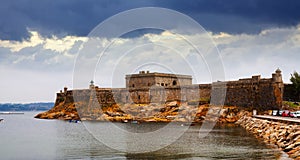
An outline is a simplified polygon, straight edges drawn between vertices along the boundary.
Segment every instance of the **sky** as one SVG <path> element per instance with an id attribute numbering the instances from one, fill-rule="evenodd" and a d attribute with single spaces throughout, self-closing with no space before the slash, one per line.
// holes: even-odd
<path id="1" fill-rule="evenodd" d="M 130 1 L 112 0 L 65 0 L 61 1 L 45 0 L 41 1 L 31 0 L 16 1 L 12 0 L 2 0 L 0 7 L 0 66 L 1 82 L 0 103 L 54 102 L 57 93 L 64 87 L 75 88 L 74 83 L 76 79 L 75 74 L 77 70 L 76 66 L 82 62 L 78 61 L 78 53 L 86 43 L 90 42 L 89 35 L 98 24 L 121 12 L 141 7 L 160 7 L 173 10 L 188 16 L 203 27 L 206 36 L 210 37 L 219 52 L 222 61 L 224 80 L 234 80 L 260 74 L 264 78 L 269 78 L 278 67 L 282 70 L 284 83 L 289 83 L 290 74 L 296 71 L 300 72 L 300 1 L 296 0 L 196 0 L 185 1 L 175 0 L 154 1 L 134 0 Z M 207 69 L 192 70 L 197 64 L 201 68 L 205 68 L 203 60 L 194 57 L 195 50 L 183 43 L 181 38 L 176 34 L 176 28 L 168 30 L 155 30 L 147 29 L 135 31 L 124 36 L 116 37 L 99 37 L 94 43 L 101 46 L 112 44 L 109 56 L 104 56 L 100 61 L 98 56 L 87 59 L 86 63 L 99 61 L 95 71 L 95 84 L 105 87 L 124 87 L 124 74 L 135 73 L 140 69 L 146 69 L 165 72 L 171 70 L 182 73 L 195 73 L 195 83 L 209 83 L 215 80 L 209 76 Z M 163 61 L 147 66 L 140 65 L 153 57 L 159 58 Z M 181 36 L 191 40 L 201 37 L 203 33 L 195 34 L 181 34 Z M 195 47 L 203 47 L 207 43 L 196 43 Z M 183 67 L 187 60 L 192 67 Z M 138 61 L 133 64 L 132 59 Z M 114 74 L 110 74 L 113 67 Z M 83 70 L 80 74 L 84 78 Z M 112 33 L 116 28 L 111 28 Z M 177 21 L 176 18 L 169 21 Z M 157 16 L 158 20 L 162 17 Z M 199 60 L 194 63 L 195 59 Z"/>

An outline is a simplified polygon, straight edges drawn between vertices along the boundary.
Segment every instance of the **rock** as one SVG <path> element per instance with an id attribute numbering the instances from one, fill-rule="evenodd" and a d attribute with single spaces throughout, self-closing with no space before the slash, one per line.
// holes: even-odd
<path id="1" fill-rule="evenodd" d="M 300 160 L 300 147 L 297 147 L 295 148 L 288 152 L 288 153 L 290 156 L 290 157 L 295 159 L 299 158 Z"/>
<path id="2" fill-rule="evenodd" d="M 254 134 L 255 137 L 262 139 L 265 143 L 270 144 L 274 144 L 278 146 L 278 147 L 289 154 L 291 158 L 298 159 L 300 159 L 300 133 L 299 126 L 297 125 L 287 124 L 279 122 L 273 122 L 244 116 L 239 119 L 236 123 L 243 127 L 248 131 Z"/>
<path id="3" fill-rule="evenodd" d="M 285 150 L 283 151 L 287 152 L 291 151 L 295 146 L 295 144 L 291 144 L 283 149 Z"/>
<path id="4" fill-rule="evenodd" d="M 178 107 L 179 106 L 179 102 L 177 101 L 170 101 L 172 102 L 167 102 L 166 105 L 166 107 Z"/>

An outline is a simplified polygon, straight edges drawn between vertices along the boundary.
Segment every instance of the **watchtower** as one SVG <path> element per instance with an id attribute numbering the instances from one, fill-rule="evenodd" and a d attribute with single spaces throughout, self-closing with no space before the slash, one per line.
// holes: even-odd
<path id="1" fill-rule="evenodd" d="M 272 76 L 273 82 L 280 83 L 282 83 L 283 82 L 282 77 L 281 71 L 279 68 L 275 71 L 276 72 L 272 74 Z"/>
<path id="2" fill-rule="evenodd" d="M 93 79 L 92 81 L 91 79 L 89 89 L 94 89 L 95 87 Z"/>

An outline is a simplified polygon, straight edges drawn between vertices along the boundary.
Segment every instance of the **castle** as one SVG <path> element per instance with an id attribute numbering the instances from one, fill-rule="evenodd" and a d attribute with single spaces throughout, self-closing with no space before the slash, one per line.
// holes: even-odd
<path id="1" fill-rule="evenodd" d="M 271 78 L 263 78 L 259 75 L 250 78 L 240 79 L 236 81 L 214 82 L 210 84 L 192 84 L 192 76 L 188 75 L 183 75 L 151 72 L 147 71 L 141 71 L 137 74 L 126 75 L 126 88 L 100 88 L 94 85 L 92 80 L 89 89 L 73 90 L 67 90 L 67 88 L 57 94 L 56 105 L 62 102 L 86 101 L 91 102 L 91 100 L 100 104 L 101 105 L 113 104 L 117 103 L 126 104 L 130 103 L 141 104 L 158 103 L 163 104 L 166 102 L 171 101 L 192 102 L 201 103 L 204 101 L 209 102 L 216 105 L 220 104 L 237 106 L 242 107 L 248 107 L 267 110 L 268 109 L 277 109 L 282 106 L 284 87 L 281 72 L 278 68 Z"/>

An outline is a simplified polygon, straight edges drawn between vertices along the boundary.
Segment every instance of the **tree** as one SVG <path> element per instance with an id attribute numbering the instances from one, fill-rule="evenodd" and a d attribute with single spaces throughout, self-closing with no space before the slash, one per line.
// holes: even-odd
<path id="1" fill-rule="evenodd" d="M 290 82 L 291 80 L 292 84 L 293 88 L 295 97 L 300 98 L 300 76 L 296 71 L 292 74 L 291 75 Z"/>

